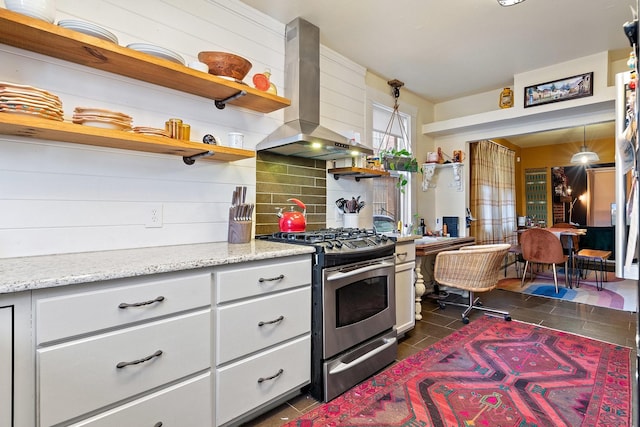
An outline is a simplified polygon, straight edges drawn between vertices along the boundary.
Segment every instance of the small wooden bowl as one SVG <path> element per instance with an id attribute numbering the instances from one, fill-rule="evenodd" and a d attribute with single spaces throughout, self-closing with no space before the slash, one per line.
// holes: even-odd
<path id="1" fill-rule="evenodd" d="M 235 54 L 225 52 L 209 51 L 204 51 L 198 53 L 198 60 L 208 65 L 210 74 L 221 76 L 230 77 L 242 81 L 252 67 L 251 62 Z"/>

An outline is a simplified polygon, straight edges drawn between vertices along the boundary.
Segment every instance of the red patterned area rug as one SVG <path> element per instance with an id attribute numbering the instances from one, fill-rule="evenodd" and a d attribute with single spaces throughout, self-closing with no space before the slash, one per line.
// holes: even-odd
<path id="1" fill-rule="evenodd" d="M 631 426 L 631 400 L 630 349 L 599 341 L 530 324 L 485 316 L 474 321 L 428 348 L 395 364 L 335 399 L 288 423 L 288 427 L 353 426 L 383 427 L 470 426 L 496 427 Z"/>

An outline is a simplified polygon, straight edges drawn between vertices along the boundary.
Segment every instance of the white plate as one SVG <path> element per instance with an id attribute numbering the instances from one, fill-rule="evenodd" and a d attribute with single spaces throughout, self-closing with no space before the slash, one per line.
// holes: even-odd
<path id="1" fill-rule="evenodd" d="M 87 22 L 72 20 L 62 20 L 58 22 L 58 26 L 68 29 L 72 30 L 103 39 L 118 44 L 118 40 L 116 36 L 112 33 L 103 28 L 91 23 Z"/>
<path id="2" fill-rule="evenodd" d="M 144 53 L 164 59 L 166 59 L 179 64 L 185 65 L 184 59 L 178 54 L 167 49 L 149 44 L 143 43 L 133 43 L 126 46 L 129 48 L 143 53 Z"/>
<path id="3" fill-rule="evenodd" d="M 17 5 L 12 7 L 7 6 L 7 9 L 17 13 L 32 17 L 38 19 L 43 20 L 50 23 L 54 23 L 54 17 L 47 14 L 47 12 Z"/>

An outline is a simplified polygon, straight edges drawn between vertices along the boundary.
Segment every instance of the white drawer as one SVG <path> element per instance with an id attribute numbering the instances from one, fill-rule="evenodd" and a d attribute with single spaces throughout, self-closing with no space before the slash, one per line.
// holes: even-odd
<path id="1" fill-rule="evenodd" d="M 85 414 L 167 383 L 210 368 L 210 308 L 196 312 L 65 343 L 37 349 L 37 383 L 40 420 L 40 426 L 49 426 Z M 118 368 L 118 363 L 137 361 L 152 355 L 159 350 L 163 351 L 161 355 L 141 363 Z"/>
<path id="2" fill-rule="evenodd" d="M 142 278 L 113 281 L 109 286 L 98 286 L 89 291 L 82 291 L 80 287 L 69 287 L 63 290 L 51 290 L 35 293 L 35 318 L 38 344 L 89 333 L 127 324 L 155 318 L 196 308 L 209 306 L 211 301 L 211 273 L 185 274 L 180 275 L 152 276 Z M 142 303 L 142 305 L 124 308 L 120 308 L 120 304 L 135 304 Z"/>
<path id="3" fill-rule="evenodd" d="M 222 425 L 259 406 L 288 392 L 302 387 L 310 382 L 310 336 L 307 335 L 284 345 L 277 347 L 217 370 L 214 396 L 216 403 L 215 413 L 216 417 L 216 425 Z M 266 378 L 276 375 L 274 379 L 266 379 Z M 258 378 L 265 378 L 261 383 Z"/>
<path id="4" fill-rule="evenodd" d="M 311 316 L 311 286 L 306 287 L 222 306 L 215 308 L 216 366 L 294 337 L 301 335 L 310 331 Z"/>
<path id="5" fill-rule="evenodd" d="M 395 263 L 399 264 L 407 262 L 411 262 L 415 260 L 415 242 L 411 241 L 411 242 L 396 243 L 395 254 Z"/>
<path id="6" fill-rule="evenodd" d="M 71 425 L 69 427 L 138 427 L 145 426 L 152 427 L 161 422 L 163 427 L 200 427 L 212 425 L 211 374 L 208 372 L 126 404 Z"/>
<path id="7" fill-rule="evenodd" d="M 223 266 L 215 269 L 214 274 L 214 281 L 216 302 L 221 303 L 243 298 L 261 295 L 304 285 L 311 283 L 311 255 L 298 256 L 300 257 L 264 260 L 234 265 Z"/>

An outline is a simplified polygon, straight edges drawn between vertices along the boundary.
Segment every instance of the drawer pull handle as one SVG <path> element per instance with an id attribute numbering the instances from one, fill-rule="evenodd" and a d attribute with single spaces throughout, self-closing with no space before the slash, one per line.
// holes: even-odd
<path id="1" fill-rule="evenodd" d="M 279 276 L 271 278 L 260 278 L 259 281 L 260 283 L 268 281 L 274 281 L 281 280 L 285 277 L 284 274 L 280 274 Z"/>
<path id="2" fill-rule="evenodd" d="M 157 350 L 156 352 L 151 355 L 148 356 L 141 359 L 136 360 L 128 362 L 120 362 L 115 366 L 119 369 L 123 368 L 127 366 L 134 365 L 146 362 L 152 359 L 160 356 L 163 354 L 162 350 Z"/>
<path id="3" fill-rule="evenodd" d="M 161 422 L 157 422 L 156 425 L 155 423 L 153 427 L 161 427 L 163 426 L 163 422 L 159 421 Z"/>
<path id="4" fill-rule="evenodd" d="M 403 252 L 401 253 L 397 253 L 396 256 L 399 257 L 406 257 L 408 254 L 408 252 Z"/>
<path id="5" fill-rule="evenodd" d="M 164 301 L 165 297 L 163 296 L 159 296 L 152 300 L 134 303 L 120 303 L 119 306 L 120 309 L 125 309 L 131 307 L 140 307 L 160 302 Z"/>
<path id="6" fill-rule="evenodd" d="M 284 370 L 283 369 L 279 369 L 279 371 L 275 374 L 273 376 L 267 377 L 266 378 L 262 377 L 258 378 L 257 382 L 260 383 L 261 383 L 265 381 L 272 380 L 278 377 L 283 374 Z"/>
<path id="7" fill-rule="evenodd" d="M 280 322 L 283 320 L 284 320 L 284 316 L 280 315 L 279 317 L 273 320 L 269 321 L 260 321 L 258 324 L 259 327 L 263 326 L 267 324 L 272 324 Z"/>

